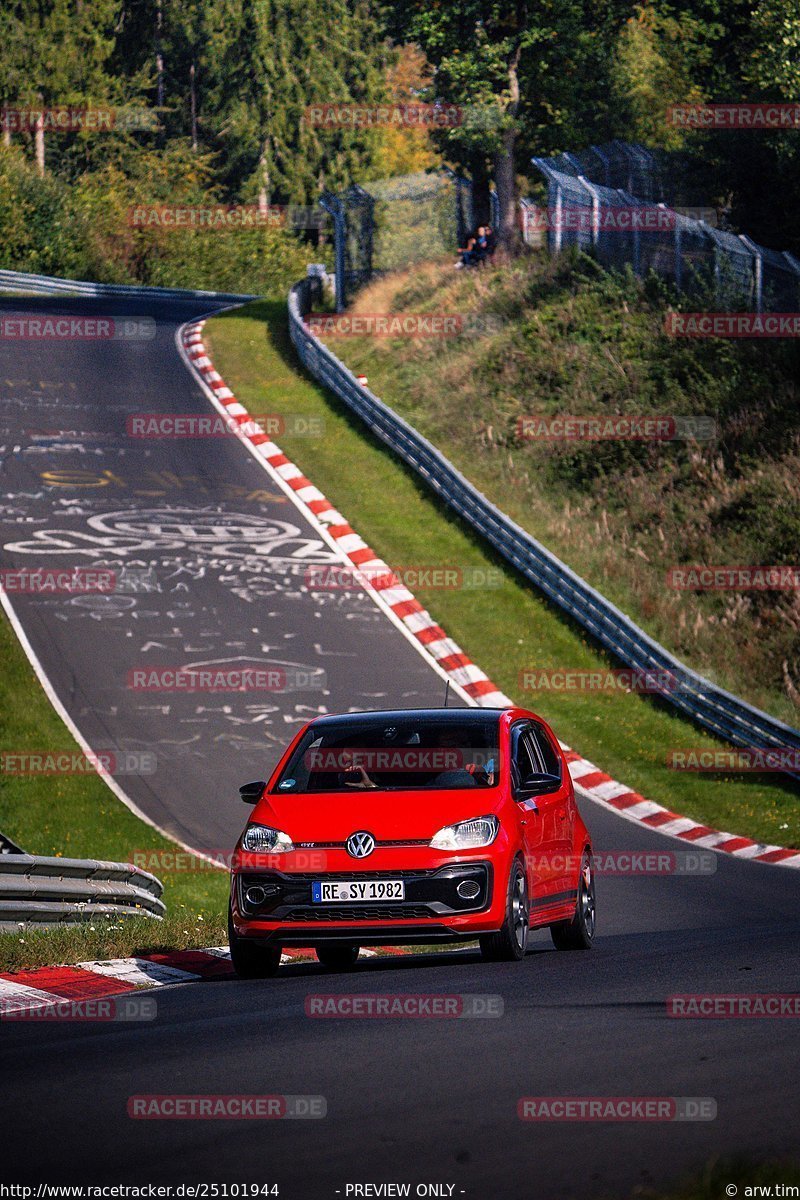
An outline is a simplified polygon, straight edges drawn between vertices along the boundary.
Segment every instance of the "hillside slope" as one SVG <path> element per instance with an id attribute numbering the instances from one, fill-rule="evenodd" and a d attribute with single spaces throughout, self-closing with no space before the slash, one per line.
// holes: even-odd
<path id="1" fill-rule="evenodd" d="M 331 337 L 328 343 L 352 368 L 369 376 L 370 387 L 442 448 L 482 491 L 681 658 L 710 678 L 792 724 L 800 723 L 800 593 L 799 589 L 702 591 L 675 588 L 668 573 L 680 565 L 799 565 L 800 540 L 800 351 L 789 341 L 686 340 L 663 333 L 667 299 L 657 283 L 609 276 L 585 256 L 552 262 L 531 255 L 510 266 L 454 273 L 451 262 L 385 277 L 360 293 L 355 312 L 472 314 L 474 332 L 446 338 Z M 519 426 L 522 417 L 650 414 L 712 420 L 715 436 L 701 440 L 532 441 Z"/>

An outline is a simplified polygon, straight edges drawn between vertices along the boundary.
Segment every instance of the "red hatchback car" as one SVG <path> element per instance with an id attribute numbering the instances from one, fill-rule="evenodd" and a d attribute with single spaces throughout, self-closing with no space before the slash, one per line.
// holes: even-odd
<path id="1" fill-rule="evenodd" d="M 321 963 L 335 969 L 354 965 L 361 945 L 443 942 L 478 938 L 483 955 L 490 960 L 522 960 L 531 928 L 549 926 L 557 949 L 589 949 L 595 932 L 595 890 L 590 836 L 578 812 L 566 760 L 552 731 L 541 718 L 523 709 L 448 709 L 356 713 L 316 718 L 299 731 L 268 782 L 245 784 L 239 792 L 254 807 L 233 859 L 229 924 L 231 959 L 240 977 L 265 977 L 277 971 L 282 947 L 314 947 Z"/>

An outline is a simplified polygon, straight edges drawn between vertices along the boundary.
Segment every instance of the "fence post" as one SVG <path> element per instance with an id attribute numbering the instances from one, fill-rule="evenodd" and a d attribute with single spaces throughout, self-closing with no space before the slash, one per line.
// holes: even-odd
<path id="1" fill-rule="evenodd" d="M 721 296 L 721 280 L 719 260 L 719 246 L 713 230 L 705 221 L 699 220 L 697 224 L 702 233 L 709 239 L 713 247 L 713 275 L 715 295 L 718 301 Z"/>
<path id="2" fill-rule="evenodd" d="M 578 175 L 578 181 L 590 195 L 592 203 L 592 225 L 591 234 L 593 246 L 597 247 L 599 243 L 600 227 L 600 203 L 599 196 L 596 190 L 583 175 Z"/>
<path id="3" fill-rule="evenodd" d="M 500 221 L 500 207 L 499 198 L 496 189 L 492 188 L 489 193 L 490 199 L 490 205 L 491 225 L 493 230 L 497 231 Z"/>
<path id="4" fill-rule="evenodd" d="M 682 229 L 679 215 L 674 213 L 675 218 L 674 233 L 674 269 L 676 289 L 682 292 Z"/>
<path id="5" fill-rule="evenodd" d="M 632 263 L 634 274 L 641 275 L 641 234 L 639 228 L 635 227 L 632 231 Z M 620 190 L 620 195 L 622 195 L 627 205 L 634 206 L 637 204 L 637 198 L 624 190 Z"/>
<path id="6" fill-rule="evenodd" d="M 560 184 L 556 182 L 555 210 L 554 225 L 553 253 L 557 254 L 560 253 L 562 247 L 563 213 L 562 192 Z M 549 196 L 548 198 L 548 211 L 549 209 Z"/>
<path id="7" fill-rule="evenodd" d="M 474 228 L 474 201 L 472 181 L 461 173 L 444 166 L 443 173 L 454 182 L 455 188 L 454 196 L 456 209 L 455 219 L 456 247 L 465 246 L 468 235 L 468 229 Z M 468 190 L 470 208 L 469 223 L 464 220 L 464 190 Z"/>
<path id="8" fill-rule="evenodd" d="M 755 311 L 761 314 L 763 307 L 763 262 L 760 247 L 745 235 L 738 235 L 741 242 L 748 250 L 753 258 L 753 282 L 755 305 Z"/>
<path id="9" fill-rule="evenodd" d="M 795 273 L 797 283 L 800 284 L 800 261 L 794 255 L 787 251 L 783 251 L 782 255 L 789 265 L 790 269 Z M 800 294 L 796 294 L 795 304 L 800 303 Z"/>
<path id="10" fill-rule="evenodd" d="M 610 162 L 609 156 L 605 152 L 599 145 L 592 144 L 591 149 L 602 164 L 604 169 L 604 183 L 606 187 L 611 187 Z"/>
<path id="11" fill-rule="evenodd" d="M 341 199 L 332 193 L 326 191 L 320 198 L 320 206 L 332 216 L 334 228 L 335 275 L 335 303 L 337 312 L 342 312 L 346 304 L 345 273 L 345 253 L 346 227 L 344 209 Z"/>

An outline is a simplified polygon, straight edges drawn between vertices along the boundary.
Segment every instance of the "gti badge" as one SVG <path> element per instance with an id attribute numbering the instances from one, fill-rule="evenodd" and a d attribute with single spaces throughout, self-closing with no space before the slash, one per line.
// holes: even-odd
<path id="1" fill-rule="evenodd" d="M 375 838 L 369 833 L 364 831 L 359 831 L 349 836 L 346 842 L 346 850 L 353 858 L 364 858 L 371 854 L 375 847 Z"/>

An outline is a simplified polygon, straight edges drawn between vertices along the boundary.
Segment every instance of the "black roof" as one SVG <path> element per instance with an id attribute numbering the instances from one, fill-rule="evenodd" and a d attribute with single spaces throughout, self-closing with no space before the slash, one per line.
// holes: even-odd
<path id="1" fill-rule="evenodd" d="M 506 708 L 479 708 L 475 707 L 447 708 L 440 707 L 432 709 L 379 710 L 335 715 L 327 715 L 314 718 L 313 723 L 314 727 L 333 725 L 339 727 L 372 725 L 377 726 L 388 723 L 406 724 L 410 722 L 442 723 L 456 719 L 462 723 L 477 723 L 488 720 L 497 722 Z"/>

